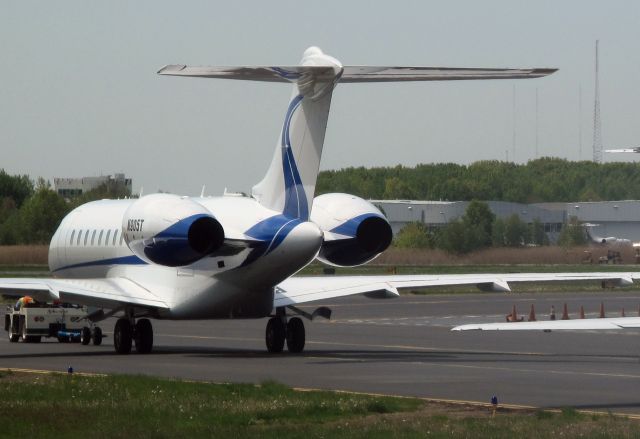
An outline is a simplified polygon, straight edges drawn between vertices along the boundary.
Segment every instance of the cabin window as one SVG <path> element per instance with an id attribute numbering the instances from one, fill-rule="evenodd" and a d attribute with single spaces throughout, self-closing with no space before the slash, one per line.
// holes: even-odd
<path id="1" fill-rule="evenodd" d="M 117 228 L 115 231 L 114 229 L 114 232 L 112 244 L 114 247 L 116 244 L 118 232 Z"/>
<path id="2" fill-rule="evenodd" d="M 91 246 L 95 245 L 94 244 L 96 234 L 96 230 L 94 229 L 92 233 L 91 240 Z"/>
<path id="3" fill-rule="evenodd" d="M 100 246 L 102 243 L 102 239 L 104 231 L 105 230 L 101 230 L 99 234 L 97 245 Z"/>
<path id="4" fill-rule="evenodd" d="M 86 230 L 85 233 L 84 242 L 84 246 L 86 246 L 88 242 L 89 232 L 89 230 Z"/>
<path id="5" fill-rule="evenodd" d="M 79 230 L 79 232 L 77 238 L 76 245 L 79 246 L 80 244 L 82 232 L 82 230 Z"/>
<path id="6" fill-rule="evenodd" d="M 120 246 L 124 245 L 123 244 L 124 238 L 124 234 L 122 234 L 124 233 L 120 234 Z"/>
<path id="7" fill-rule="evenodd" d="M 105 243 L 104 243 L 106 247 L 109 243 L 109 240 L 111 232 L 111 230 L 108 230 L 105 238 Z"/>
<path id="8" fill-rule="evenodd" d="M 69 245 L 72 246 L 73 244 L 75 234 L 75 230 L 76 229 L 72 230 L 72 233 L 70 238 Z"/>

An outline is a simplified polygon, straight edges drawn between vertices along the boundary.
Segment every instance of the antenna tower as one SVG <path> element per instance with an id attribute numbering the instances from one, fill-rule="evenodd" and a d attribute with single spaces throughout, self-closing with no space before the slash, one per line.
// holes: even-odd
<path id="1" fill-rule="evenodd" d="M 601 128 L 600 109 L 599 86 L 599 66 L 598 49 L 599 41 L 596 39 L 595 54 L 595 100 L 594 105 L 593 150 L 593 161 L 597 163 L 602 163 L 602 145 Z"/>

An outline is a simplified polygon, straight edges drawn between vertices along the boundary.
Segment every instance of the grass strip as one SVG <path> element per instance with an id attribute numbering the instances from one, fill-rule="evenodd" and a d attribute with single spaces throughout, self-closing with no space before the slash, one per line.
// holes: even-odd
<path id="1" fill-rule="evenodd" d="M 93 376 L 46 374 L 30 374 L 5 371 L 0 373 L 0 417 L 2 437 L 58 438 L 76 438 L 86 434 L 93 438 L 202 437 L 262 437 L 269 438 L 310 437 L 355 438 L 422 437 L 444 438 L 455 437 L 489 438 L 538 437 L 592 438 L 609 437 L 640 437 L 640 429 L 637 421 L 615 416 L 585 415 L 569 408 L 557 413 L 533 410 L 501 410 L 493 417 L 489 408 L 442 404 L 411 398 L 403 398 L 322 391 L 296 391 L 275 382 L 257 384 L 217 384 L 188 382 L 139 376 Z"/>

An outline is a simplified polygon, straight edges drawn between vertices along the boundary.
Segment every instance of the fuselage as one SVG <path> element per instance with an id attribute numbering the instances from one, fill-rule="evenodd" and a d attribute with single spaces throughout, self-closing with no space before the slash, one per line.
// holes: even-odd
<path id="1" fill-rule="evenodd" d="M 227 196 L 206 198 L 187 198 L 202 206 L 224 227 L 225 245 L 220 249 L 188 265 L 172 267 L 151 263 L 142 255 L 132 250 L 128 244 L 135 232 L 127 229 L 125 214 L 136 199 L 94 201 L 76 208 L 65 217 L 51 240 L 49 252 L 49 267 L 55 277 L 81 279 L 124 277 L 145 288 L 169 305 L 169 310 L 155 317 L 183 319 L 210 318 L 238 318 L 263 317 L 272 313 L 274 286 L 302 268 L 314 259 L 322 245 L 322 231 L 313 223 L 285 217 L 280 213 L 266 208 L 250 197 Z M 146 218 L 140 218 L 143 228 Z"/>

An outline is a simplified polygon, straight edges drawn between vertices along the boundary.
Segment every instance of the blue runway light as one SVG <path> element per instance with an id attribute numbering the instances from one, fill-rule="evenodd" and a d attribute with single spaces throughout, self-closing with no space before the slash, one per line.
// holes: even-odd
<path id="1" fill-rule="evenodd" d="M 67 371 L 69 375 L 70 374 L 73 374 L 74 370 L 72 366 L 69 366 Z"/>

